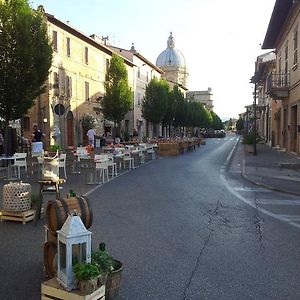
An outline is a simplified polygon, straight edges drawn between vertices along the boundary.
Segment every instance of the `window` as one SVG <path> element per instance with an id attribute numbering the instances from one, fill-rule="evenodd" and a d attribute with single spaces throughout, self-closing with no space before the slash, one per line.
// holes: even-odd
<path id="1" fill-rule="evenodd" d="M 72 78 L 70 76 L 66 76 L 66 97 L 68 98 L 72 97 Z"/>
<path id="2" fill-rule="evenodd" d="M 149 80 L 149 72 L 147 70 L 146 77 L 146 82 L 150 81 Z"/>
<path id="3" fill-rule="evenodd" d="M 30 129 L 30 118 L 27 116 L 23 116 L 22 119 L 22 129 L 25 131 L 29 131 Z"/>
<path id="4" fill-rule="evenodd" d="M 84 53 L 85 64 L 88 64 L 89 60 L 88 53 L 88 49 L 89 48 L 85 47 L 85 55 Z"/>
<path id="5" fill-rule="evenodd" d="M 71 51 L 70 48 L 70 38 L 67 38 L 66 43 L 67 41 L 67 46 L 66 44 L 67 48 L 67 55 L 69 58 L 71 53 L 69 52 Z"/>
<path id="6" fill-rule="evenodd" d="M 137 76 L 139 79 L 140 77 L 140 67 L 138 67 Z"/>
<path id="7" fill-rule="evenodd" d="M 59 74 L 56 72 L 54 72 L 53 75 L 53 84 L 52 86 L 54 90 L 54 95 L 58 96 L 59 94 Z"/>
<path id="8" fill-rule="evenodd" d="M 88 101 L 89 101 L 89 82 L 86 82 L 85 80 L 85 100 Z"/>
<path id="9" fill-rule="evenodd" d="M 285 59 L 284 74 L 284 82 L 285 86 L 287 85 L 288 81 L 288 40 L 285 45 Z"/>
<path id="10" fill-rule="evenodd" d="M 298 59 L 297 49 L 298 45 L 298 30 L 296 26 L 296 29 L 294 31 L 294 45 L 293 60 L 293 64 L 294 66 L 297 65 Z"/>
<path id="11" fill-rule="evenodd" d="M 139 92 L 137 95 L 137 103 L 139 107 L 141 104 L 141 96 Z"/>
<path id="12" fill-rule="evenodd" d="M 52 31 L 52 38 L 53 50 L 57 52 L 58 51 L 57 38 L 57 31 Z"/>

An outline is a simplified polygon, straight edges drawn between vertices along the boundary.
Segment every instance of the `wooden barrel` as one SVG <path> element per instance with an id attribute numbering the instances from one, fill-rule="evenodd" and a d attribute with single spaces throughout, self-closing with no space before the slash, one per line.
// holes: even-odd
<path id="1" fill-rule="evenodd" d="M 93 215 L 91 207 L 88 198 L 81 196 L 76 196 L 74 197 L 70 197 L 65 199 L 53 200 L 48 202 L 46 211 L 48 228 L 52 233 L 56 235 L 56 231 L 61 229 L 68 215 L 75 210 L 78 214 L 83 222 L 86 228 L 89 228 L 92 224 L 93 219 Z"/>
<path id="2" fill-rule="evenodd" d="M 47 243 L 44 243 L 44 267 L 46 275 L 50 278 L 52 278 L 56 276 L 57 270 L 57 244 L 49 242 L 45 242 Z"/>
<path id="3" fill-rule="evenodd" d="M 115 260 L 115 270 L 108 274 L 105 286 L 105 299 L 109 300 L 114 298 L 114 297 L 118 296 L 119 292 L 120 285 L 121 279 L 121 275 L 123 268 L 123 266 L 121 262 L 117 260 Z"/>

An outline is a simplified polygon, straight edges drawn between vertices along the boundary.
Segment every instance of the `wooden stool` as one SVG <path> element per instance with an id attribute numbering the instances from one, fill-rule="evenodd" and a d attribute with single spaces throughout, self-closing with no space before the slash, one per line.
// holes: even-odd
<path id="1" fill-rule="evenodd" d="M 35 218 L 35 222 L 37 222 L 40 218 L 41 209 L 43 200 L 43 193 L 46 192 L 55 192 L 56 194 L 57 199 L 60 199 L 60 196 L 59 185 L 64 183 L 67 181 L 64 179 L 59 179 L 53 180 L 49 179 L 47 180 L 38 180 L 38 182 L 40 185 L 39 195 L 39 199 L 37 203 L 37 209 Z M 49 190 L 48 187 L 54 187 L 54 190 Z"/>

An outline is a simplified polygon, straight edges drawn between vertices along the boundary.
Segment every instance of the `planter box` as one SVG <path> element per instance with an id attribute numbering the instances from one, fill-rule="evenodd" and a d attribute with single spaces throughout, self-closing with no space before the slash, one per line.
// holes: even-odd
<path id="1" fill-rule="evenodd" d="M 57 281 L 55 277 L 41 284 L 41 299 L 44 300 L 58 299 L 59 300 L 104 300 L 105 298 L 105 285 L 103 285 L 92 293 L 88 295 L 84 295 L 77 290 L 69 291 L 69 292 L 64 289 Z"/>
<path id="2" fill-rule="evenodd" d="M 245 144 L 245 148 L 246 152 L 251 153 L 255 152 L 253 150 L 253 144 Z"/>

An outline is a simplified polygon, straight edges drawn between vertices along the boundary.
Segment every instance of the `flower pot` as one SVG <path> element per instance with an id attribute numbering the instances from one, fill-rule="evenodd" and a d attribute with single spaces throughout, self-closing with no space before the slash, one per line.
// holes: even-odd
<path id="1" fill-rule="evenodd" d="M 107 275 L 107 278 L 105 286 L 105 299 L 107 300 L 112 299 L 119 294 L 119 290 L 121 278 L 121 273 L 123 269 L 122 263 L 120 261 L 116 260 L 115 259 L 116 269 Z"/>
<path id="2" fill-rule="evenodd" d="M 106 283 L 107 278 L 107 274 L 103 274 L 94 278 L 86 280 L 82 280 L 78 282 L 78 286 L 81 293 L 86 295 L 92 293 L 98 289 L 103 285 Z"/>
<path id="3" fill-rule="evenodd" d="M 249 153 L 253 153 L 254 152 L 253 149 L 253 144 L 245 144 L 245 150 Z"/>
<path id="4" fill-rule="evenodd" d="M 93 278 L 93 279 L 84 280 L 80 280 L 79 283 L 79 289 L 81 293 L 87 295 L 93 293 L 98 287 L 97 282 L 97 278 Z"/>

